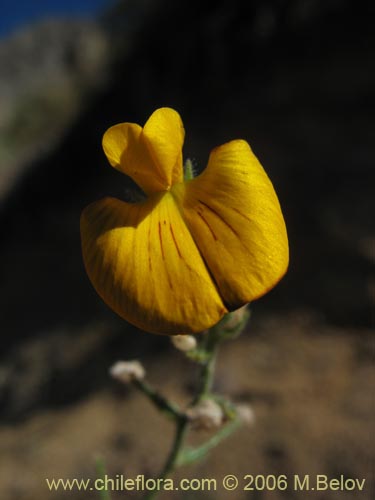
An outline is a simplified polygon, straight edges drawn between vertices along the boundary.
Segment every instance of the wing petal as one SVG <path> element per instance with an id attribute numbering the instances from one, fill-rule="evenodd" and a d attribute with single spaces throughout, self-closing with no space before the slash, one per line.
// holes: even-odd
<path id="1" fill-rule="evenodd" d="M 169 192 L 162 195 L 155 195 L 140 204 L 130 204 L 111 198 L 106 198 L 87 207 L 81 216 L 81 227 L 83 258 L 88 275 L 98 293 L 111 308 L 129 322 L 147 331 L 166 334 L 193 333 L 203 330 L 217 323 L 223 314 L 227 312 L 213 281 L 173 198 Z"/>
<path id="2" fill-rule="evenodd" d="M 172 191 L 181 208 L 183 216 L 200 251 L 216 283 L 222 298 L 229 309 L 234 309 L 263 295 L 279 281 L 286 271 L 288 264 L 288 242 L 285 224 L 278 200 L 272 185 L 264 170 L 246 142 L 241 140 L 236 140 L 212 150 L 207 167 L 198 177 L 182 185 L 176 185 Z"/>

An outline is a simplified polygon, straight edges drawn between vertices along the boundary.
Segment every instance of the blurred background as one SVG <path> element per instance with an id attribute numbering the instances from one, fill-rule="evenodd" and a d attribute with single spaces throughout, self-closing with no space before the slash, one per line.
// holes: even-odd
<path id="1" fill-rule="evenodd" d="M 245 335 L 222 348 L 214 388 L 238 402 L 251 403 L 257 422 L 240 430 L 214 451 L 207 461 L 178 472 L 176 477 L 221 477 L 227 474 L 323 474 L 367 479 L 364 492 L 288 492 L 194 493 L 194 498 L 230 499 L 373 498 L 374 380 L 374 241 L 374 135 L 375 41 L 372 2 L 341 0 L 106 0 L 2 2 L 0 9 L 0 428 L 0 497 L 8 500 L 92 499 L 92 492 L 49 492 L 44 478 L 95 477 L 95 457 L 104 456 L 109 474 L 153 476 L 159 469 L 172 437 L 172 427 L 134 391 L 118 387 L 108 376 L 108 367 L 118 359 L 142 359 L 151 381 L 166 394 L 184 404 L 194 387 L 195 368 L 170 346 L 169 339 L 140 332 L 117 317 L 97 296 L 84 273 L 80 250 L 79 219 L 81 210 L 90 202 L 108 195 L 124 198 L 132 187 L 125 177 L 109 167 L 101 148 L 102 133 L 110 126 L 123 120 L 143 124 L 154 109 L 169 105 L 180 112 L 186 129 L 184 155 L 204 169 L 211 148 L 235 138 L 247 139 L 271 178 L 283 208 L 290 239 L 290 271 L 274 291 L 252 305 L 252 316 Z M 176 493 L 173 498 L 193 498 Z"/>

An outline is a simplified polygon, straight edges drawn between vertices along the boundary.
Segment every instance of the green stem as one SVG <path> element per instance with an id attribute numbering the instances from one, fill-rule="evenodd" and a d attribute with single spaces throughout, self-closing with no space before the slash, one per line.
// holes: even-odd
<path id="1" fill-rule="evenodd" d="M 185 449 L 183 454 L 181 454 L 177 464 L 179 466 L 183 466 L 188 465 L 197 461 L 205 457 L 210 450 L 214 448 L 235 431 L 239 428 L 241 424 L 240 420 L 237 418 L 230 422 L 222 428 L 214 435 L 208 440 L 200 446 L 193 448 L 189 448 Z"/>
<path id="2" fill-rule="evenodd" d="M 134 380 L 133 385 L 146 395 L 154 404 L 156 407 L 178 422 L 186 416 L 181 412 L 177 405 L 175 405 L 163 396 L 156 391 L 148 384 L 142 380 Z"/>
<path id="3" fill-rule="evenodd" d="M 104 485 L 105 482 L 106 472 L 104 461 L 101 457 L 97 457 L 96 464 L 97 476 L 102 479 Z M 111 500 L 111 496 L 109 491 L 107 490 L 102 489 L 99 493 L 100 499 L 103 500 Z"/>
<path id="4" fill-rule="evenodd" d="M 188 420 L 185 416 L 176 421 L 176 426 L 175 435 L 172 447 L 170 452 L 165 463 L 161 472 L 158 476 L 158 479 L 163 479 L 167 477 L 174 469 L 179 460 L 180 455 L 188 428 Z M 145 499 L 150 500 L 156 498 L 160 491 L 155 489 L 146 494 Z"/>
<path id="5" fill-rule="evenodd" d="M 212 388 L 214 377 L 214 373 L 218 348 L 220 340 L 214 326 L 208 333 L 204 341 L 204 348 L 207 355 L 201 369 L 200 380 L 200 384 L 199 389 L 196 396 L 193 401 L 191 406 L 195 406 L 210 394 Z"/>
<path id="6" fill-rule="evenodd" d="M 160 475 L 161 478 L 165 478 L 171 472 L 172 472 L 178 460 L 179 456 L 186 434 L 188 421 L 186 417 L 177 423 L 175 437 L 172 449 L 164 466 L 163 470 Z"/>
<path id="7" fill-rule="evenodd" d="M 149 397 L 158 408 L 164 411 L 174 419 L 176 425 L 174 438 L 171 450 L 163 467 L 157 479 L 165 479 L 177 466 L 189 464 L 205 456 L 208 452 L 236 430 L 240 424 L 240 420 L 235 418 L 202 445 L 196 448 L 190 448 L 184 449 L 184 444 L 189 422 L 187 416 L 183 413 L 174 405 L 155 391 L 143 381 L 135 381 L 134 383 L 143 393 Z M 196 395 L 193 399 L 190 407 L 194 407 L 204 399 L 211 395 L 213 382 L 216 359 L 219 344 L 225 339 L 224 331 L 225 320 L 209 330 L 207 334 L 202 340 L 201 348 L 205 355 L 201 367 L 199 386 Z M 146 494 L 145 498 L 149 500 L 155 499 L 159 493 L 157 489 Z M 238 329 L 243 329 L 245 322 Z"/>
<path id="8" fill-rule="evenodd" d="M 191 404 L 191 407 L 195 406 L 211 392 L 214 375 L 214 371 L 217 348 L 219 341 L 219 337 L 213 327 L 208 333 L 204 341 L 204 348 L 207 354 L 207 357 L 201 369 L 200 384 L 196 395 Z M 185 462 L 185 458 L 179 458 L 183 456 L 183 447 L 188 428 L 188 421 L 187 416 L 173 410 L 173 416 L 175 417 L 176 427 L 174 441 L 170 452 L 158 478 L 164 479 L 170 474 L 179 463 Z M 151 500 L 156 498 L 159 492 L 157 489 L 145 495 L 146 500 Z M 160 408 L 159 400 L 160 396 L 157 393 L 151 392 L 152 399 L 156 399 L 157 404 Z M 172 404 L 163 399 L 163 407 L 166 405 L 170 410 Z M 145 392 L 144 387 L 140 387 L 150 398 L 149 389 Z M 211 445 L 205 444 L 214 448 L 213 439 Z M 219 440 L 224 439 L 224 435 Z"/>

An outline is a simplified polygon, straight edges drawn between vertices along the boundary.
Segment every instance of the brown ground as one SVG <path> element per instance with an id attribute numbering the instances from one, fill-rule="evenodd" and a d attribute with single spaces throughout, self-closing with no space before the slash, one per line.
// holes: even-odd
<path id="1" fill-rule="evenodd" d="M 175 478 L 217 478 L 219 487 L 215 493 L 174 494 L 166 493 L 161 498 L 273 499 L 284 498 L 344 499 L 359 498 L 363 500 L 373 498 L 371 479 L 374 398 L 372 392 L 375 371 L 371 359 L 372 342 L 369 330 L 347 331 L 326 326 L 311 314 L 301 312 L 286 316 L 262 317 L 253 319 L 248 331 L 239 339 L 227 343 L 222 349 L 217 369 L 216 390 L 231 397 L 234 401 L 251 403 L 256 416 L 256 425 L 242 428 L 224 442 L 203 462 L 180 470 L 175 474 Z M 109 475 L 120 474 L 132 478 L 139 474 L 151 477 L 157 472 L 166 453 L 172 436 L 172 425 L 153 408 L 147 400 L 133 389 L 122 391 L 115 382 L 75 404 L 54 410 L 41 411 L 16 425 L 2 425 L 0 429 L 0 497 L 12 500 L 100 498 L 91 493 L 65 492 L 49 492 L 44 478 L 80 478 L 95 477 L 95 459 L 99 455 L 105 458 Z M 363 492 L 295 492 L 290 488 L 285 492 L 226 492 L 218 481 L 227 474 L 235 474 L 241 479 L 247 474 L 286 474 L 290 481 L 294 474 L 325 474 L 331 477 L 367 478 Z M 150 381 L 170 397 L 182 403 L 188 399 L 195 368 L 171 347 L 164 352 L 144 359 Z M 113 498 L 124 498 L 135 495 L 114 492 Z M 161 338 L 159 343 L 166 345 L 169 339 Z"/>

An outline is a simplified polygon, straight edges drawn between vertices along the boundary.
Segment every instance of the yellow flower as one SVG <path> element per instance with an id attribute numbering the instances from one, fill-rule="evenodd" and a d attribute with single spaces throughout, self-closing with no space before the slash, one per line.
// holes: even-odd
<path id="1" fill-rule="evenodd" d="M 111 165 L 134 180 L 148 197 L 143 202 L 132 204 L 113 198 L 105 198 L 86 207 L 81 216 L 81 232 L 84 263 L 89 277 L 98 293 L 111 308 L 127 321 L 148 332 L 169 334 L 196 333 L 216 324 L 224 314 L 265 294 L 282 278 L 288 266 L 288 243 L 285 225 L 278 200 L 269 178 L 245 141 L 235 140 L 218 147 L 212 151 L 206 168 L 200 175 L 189 181 L 183 181 L 182 149 L 184 138 L 184 128 L 179 114 L 171 108 L 161 108 L 154 112 L 143 127 L 132 123 L 121 123 L 108 129 L 103 138 L 104 151 Z"/>

